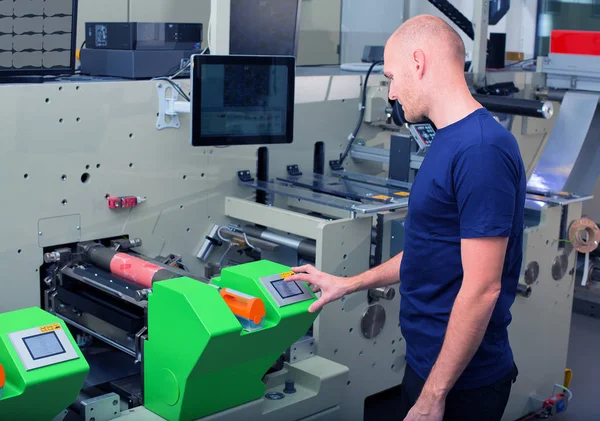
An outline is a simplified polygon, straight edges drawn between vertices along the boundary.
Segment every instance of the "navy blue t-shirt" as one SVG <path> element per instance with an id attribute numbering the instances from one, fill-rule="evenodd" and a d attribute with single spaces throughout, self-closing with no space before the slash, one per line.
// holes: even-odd
<path id="1" fill-rule="evenodd" d="M 459 389 L 479 388 L 494 383 L 509 373 L 513 366 L 513 357 L 508 338 L 507 328 L 511 321 L 510 307 L 514 301 L 522 264 L 524 217 L 524 205 L 526 193 L 526 174 L 516 139 L 484 109 L 478 109 L 463 119 L 438 131 L 415 179 L 411 192 L 405 227 L 406 231 L 404 253 L 400 269 L 401 291 L 400 324 L 407 348 L 407 363 L 423 378 L 427 378 L 441 350 L 453 305 L 462 283 L 461 238 L 509 237 L 503 272 L 501 293 L 481 345 L 455 386 Z"/>

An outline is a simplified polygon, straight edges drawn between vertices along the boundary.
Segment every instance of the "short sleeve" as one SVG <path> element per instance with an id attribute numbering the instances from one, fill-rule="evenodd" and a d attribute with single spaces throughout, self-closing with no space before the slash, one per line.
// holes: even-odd
<path id="1" fill-rule="evenodd" d="M 461 154 L 456 162 L 453 173 L 455 194 L 458 206 L 461 238 L 502 237 L 507 237 L 511 235 L 517 197 L 518 178 L 509 155 L 495 146 L 487 144 L 479 144 L 468 148 Z"/>

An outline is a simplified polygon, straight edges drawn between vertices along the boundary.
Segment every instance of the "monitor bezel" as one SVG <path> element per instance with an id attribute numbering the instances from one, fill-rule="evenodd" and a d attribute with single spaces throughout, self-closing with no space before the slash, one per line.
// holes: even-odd
<path id="1" fill-rule="evenodd" d="M 240 145 L 260 145 L 289 144 L 293 142 L 294 120 L 295 88 L 295 73 L 296 61 L 294 56 L 260 56 L 238 55 L 199 55 L 192 55 L 192 69 L 190 73 L 191 85 L 191 103 L 190 107 L 191 117 L 191 144 L 195 147 L 229 146 Z M 201 108 L 202 98 L 201 78 L 203 65 L 283 65 L 287 67 L 288 72 L 288 91 L 286 121 L 286 130 L 284 135 L 258 135 L 236 136 L 202 136 L 201 113 L 194 111 Z"/>

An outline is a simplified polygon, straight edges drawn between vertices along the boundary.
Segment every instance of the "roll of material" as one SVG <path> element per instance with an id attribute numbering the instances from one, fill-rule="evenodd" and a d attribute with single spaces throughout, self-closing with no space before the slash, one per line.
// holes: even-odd
<path id="1" fill-rule="evenodd" d="M 175 278 L 181 276 L 153 263 L 125 253 L 119 252 L 109 248 L 101 247 L 94 247 L 88 250 L 87 255 L 90 262 L 99 268 L 121 277 L 143 288 L 151 288 L 153 282 Z"/>
<path id="2" fill-rule="evenodd" d="M 472 96 L 488 110 L 488 111 L 493 112 L 539 118 L 550 119 L 554 113 L 553 104 L 549 101 L 544 101 L 524 99 L 504 97 L 500 96 L 482 95 L 476 94 Z"/>

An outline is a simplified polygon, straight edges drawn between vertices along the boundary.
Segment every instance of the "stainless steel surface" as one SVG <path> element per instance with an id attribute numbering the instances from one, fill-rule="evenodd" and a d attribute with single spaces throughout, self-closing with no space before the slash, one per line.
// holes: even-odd
<path id="1" fill-rule="evenodd" d="M 390 153 L 388 149 L 361 146 L 355 145 L 350 150 L 350 155 L 353 159 L 357 159 L 370 161 L 383 163 L 388 164 L 390 157 Z"/>
<path id="2" fill-rule="evenodd" d="M 304 336 L 290 347 L 287 352 L 287 359 L 291 364 L 297 363 L 306 359 L 311 358 L 316 355 L 315 342 L 314 338 L 310 336 Z"/>
<path id="3" fill-rule="evenodd" d="M 361 332 L 364 337 L 368 339 L 372 339 L 376 337 L 380 334 L 384 327 L 386 320 L 386 312 L 383 306 L 379 304 L 375 304 L 368 307 L 363 314 L 360 323 L 361 328 Z"/>
<path id="4" fill-rule="evenodd" d="M 594 154 L 600 146 L 595 133 L 589 133 L 598 105 L 600 94 L 596 94 L 573 92 L 567 92 L 562 103 L 556 122 L 536 167 L 528 182 L 528 189 L 540 192 L 560 192 L 564 191 L 582 196 L 589 195 L 598 176 L 600 166 L 589 168 L 582 168 L 593 163 L 594 156 L 584 156 L 590 153 Z M 585 145 L 588 141 L 591 145 Z"/>
<path id="5" fill-rule="evenodd" d="M 584 202 L 592 199 L 594 196 L 570 196 L 566 197 L 556 196 L 548 196 L 531 193 L 527 193 L 527 201 L 532 202 L 536 202 L 545 203 L 551 206 L 564 206 L 575 203 Z"/>
<path id="6" fill-rule="evenodd" d="M 372 184 L 379 185 L 383 185 L 389 187 L 395 187 L 401 189 L 405 189 L 409 190 L 413 184 L 409 183 L 395 180 L 392 179 L 379 177 L 366 174 L 351 172 L 343 170 L 338 170 L 336 171 L 332 171 L 332 175 L 338 176 L 341 178 L 350 180 L 361 181 Z"/>
<path id="7" fill-rule="evenodd" d="M 573 89 L 600 92 L 600 60 L 597 56 L 589 55 L 565 54 L 550 54 L 542 59 L 542 72 L 546 74 L 546 86 L 555 89 Z"/>
<path id="8" fill-rule="evenodd" d="M 404 208 L 408 206 L 408 199 L 400 199 L 390 203 L 384 204 L 364 204 L 321 193 L 316 193 L 304 188 L 292 187 L 273 182 L 264 182 L 260 181 L 244 182 L 240 181 L 240 185 L 250 188 L 288 197 L 304 200 L 310 202 L 345 210 L 349 212 L 354 212 L 360 214 L 369 215 L 384 211 Z"/>
<path id="9" fill-rule="evenodd" d="M 562 253 L 555 257 L 552 264 L 552 276 L 554 280 L 558 281 L 564 278 L 569 266 L 569 260 L 567 254 Z"/>
<path id="10" fill-rule="evenodd" d="M 539 264 L 537 261 L 533 261 L 528 263 L 525 271 L 524 277 L 526 285 L 531 285 L 536 282 L 538 278 L 540 269 Z"/>
<path id="11" fill-rule="evenodd" d="M 376 300 L 382 299 L 389 300 L 393 300 L 395 296 L 395 289 L 392 287 L 387 286 L 389 287 L 382 287 L 371 289 L 369 291 L 369 295 L 371 299 Z"/>
<path id="12" fill-rule="evenodd" d="M 120 396 L 115 393 L 110 393 L 81 401 L 81 404 L 84 414 L 85 421 L 110 421 L 119 417 L 120 412 Z"/>
<path id="13" fill-rule="evenodd" d="M 476 86 L 483 86 L 486 74 L 487 50 L 488 29 L 489 15 L 489 9 L 490 5 L 488 0 L 482 0 L 473 2 L 474 6 L 473 19 L 475 36 L 473 50 L 473 59 L 472 63 L 474 76 L 474 82 Z"/>

